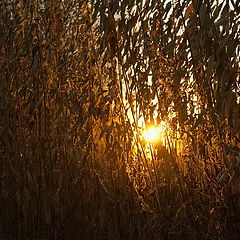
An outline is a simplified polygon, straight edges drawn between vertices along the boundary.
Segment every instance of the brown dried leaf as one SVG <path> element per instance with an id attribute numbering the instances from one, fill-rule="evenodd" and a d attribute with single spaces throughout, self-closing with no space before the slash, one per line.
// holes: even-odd
<path id="1" fill-rule="evenodd" d="M 190 5 L 189 5 L 185 13 L 184 19 L 187 20 L 192 13 L 193 13 L 195 9 L 194 10 L 194 5 L 192 4 Z"/>

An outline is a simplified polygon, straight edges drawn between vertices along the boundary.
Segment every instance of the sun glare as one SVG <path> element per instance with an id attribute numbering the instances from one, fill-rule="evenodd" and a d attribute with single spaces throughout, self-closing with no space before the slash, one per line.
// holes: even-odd
<path id="1" fill-rule="evenodd" d="M 162 123 L 158 126 L 153 126 L 146 128 L 143 132 L 143 137 L 144 137 L 146 141 L 153 142 L 160 141 L 158 140 L 163 140 L 162 138 L 164 137 L 164 133 L 166 129 L 165 123 L 164 122 L 160 122 Z"/>
<path id="2" fill-rule="evenodd" d="M 159 130 L 155 127 L 151 127 L 147 129 L 146 129 L 143 134 L 143 135 L 147 141 L 152 141 L 157 140 L 157 139 L 159 135 Z"/>

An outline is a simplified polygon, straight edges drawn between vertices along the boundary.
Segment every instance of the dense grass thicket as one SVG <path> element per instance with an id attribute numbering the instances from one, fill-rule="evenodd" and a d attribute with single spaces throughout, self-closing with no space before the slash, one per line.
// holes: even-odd
<path id="1" fill-rule="evenodd" d="M 231 240 L 238 239 L 240 232 L 240 101 L 239 58 L 240 5 L 239 1 L 181 0 L 170 1 L 144 0 L 35 0 L 0 0 L 0 7 L 0 239 L 57 239 L 115 240 L 136 239 L 142 240 L 163 239 L 202 239 Z M 143 136 L 144 127 L 165 125 L 161 130 L 161 139 L 155 142 L 146 141 Z"/>

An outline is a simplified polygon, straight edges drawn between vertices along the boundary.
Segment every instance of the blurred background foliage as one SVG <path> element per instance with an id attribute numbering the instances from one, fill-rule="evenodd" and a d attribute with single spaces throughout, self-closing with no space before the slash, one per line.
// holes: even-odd
<path id="1" fill-rule="evenodd" d="M 237 239 L 240 231 L 239 167 L 240 157 L 239 46 L 239 1 L 180 0 L 176 1 L 136 0 L 94 0 L 90 1 L 72 0 L 15 0 L 1 0 L 0 5 L 0 143 L 0 238 L 7 239 Z M 158 125 L 162 122 L 167 123 L 162 140 L 154 144 L 146 142 L 142 137 L 142 128 L 152 125 Z"/>

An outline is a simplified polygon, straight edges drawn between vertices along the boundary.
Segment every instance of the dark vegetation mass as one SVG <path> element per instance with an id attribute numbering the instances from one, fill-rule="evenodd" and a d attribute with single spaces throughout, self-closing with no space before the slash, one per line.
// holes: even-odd
<path id="1" fill-rule="evenodd" d="M 240 229 L 240 110 L 239 54 L 240 1 L 181 0 L 169 1 L 145 0 L 35 0 L 0 0 L 0 239 L 84 239 L 88 240 L 163 239 L 239 239 Z M 163 121 L 167 124 L 164 139 L 156 144 L 147 143 L 141 136 L 140 118 L 147 125 L 157 125 Z"/>

